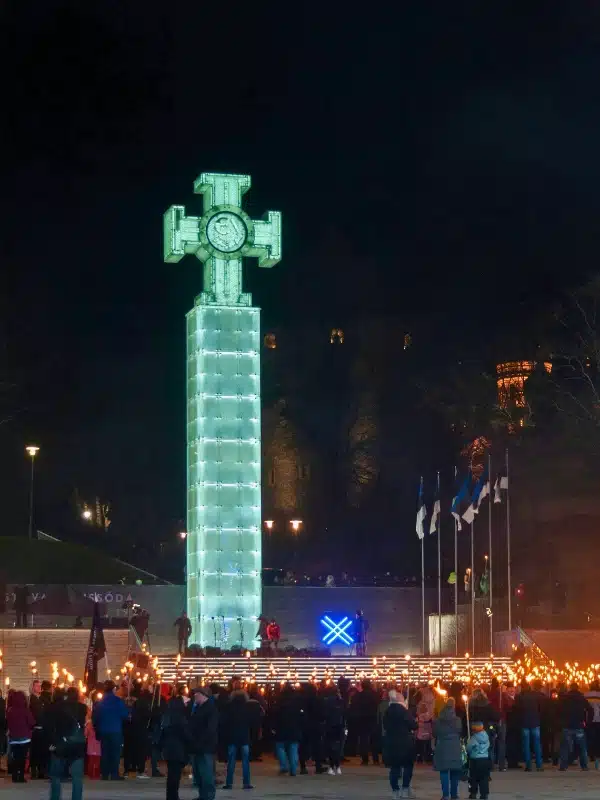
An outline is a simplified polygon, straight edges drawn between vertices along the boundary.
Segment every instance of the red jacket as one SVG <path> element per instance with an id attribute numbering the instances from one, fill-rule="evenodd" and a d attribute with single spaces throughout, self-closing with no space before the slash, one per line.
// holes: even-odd
<path id="1" fill-rule="evenodd" d="M 9 741 L 13 741 L 30 740 L 33 728 L 35 724 L 35 720 L 27 704 L 27 700 L 25 695 L 21 690 L 10 693 L 9 704 L 6 715 Z"/>
<path id="2" fill-rule="evenodd" d="M 267 627 L 267 636 L 270 641 L 280 641 L 280 626 L 276 623 L 270 623 Z"/>

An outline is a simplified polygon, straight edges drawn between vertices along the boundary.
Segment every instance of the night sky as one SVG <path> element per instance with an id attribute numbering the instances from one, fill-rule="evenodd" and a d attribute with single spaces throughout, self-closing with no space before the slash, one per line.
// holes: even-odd
<path id="1" fill-rule="evenodd" d="M 396 11 L 329 3 L 70 2 L 18 2 L 1 4 L 0 51 L 2 81 L 0 259 L 3 277 L 0 299 L 1 360 L 0 493 L 3 534 L 26 534 L 28 477 L 23 447 L 30 440 L 39 444 L 37 522 L 46 531 L 60 535 L 74 488 L 110 499 L 122 530 L 135 537 L 165 538 L 177 530 L 185 514 L 184 433 L 184 316 L 202 287 L 200 262 L 190 257 L 169 266 L 162 261 L 162 212 L 177 202 L 195 214 L 201 207 L 191 188 L 200 171 L 249 172 L 254 180 L 245 208 L 254 217 L 271 208 L 284 213 L 284 260 L 273 270 L 260 271 L 249 261 L 245 283 L 264 312 L 264 327 L 306 319 L 352 330 L 352 321 L 365 314 L 392 314 L 427 331 L 422 358 L 435 358 L 437 349 L 455 358 L 527 319 L 548 298 L 597 268 L 599 240 L 600 10 L 595 2 L 401 3 Z"/>

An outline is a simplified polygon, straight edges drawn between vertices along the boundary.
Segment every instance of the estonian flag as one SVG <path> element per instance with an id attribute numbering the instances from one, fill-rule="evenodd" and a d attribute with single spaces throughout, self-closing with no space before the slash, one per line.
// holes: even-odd
<path id="1" fill-rule="evenodd" d="M 470 505 L 461 517 L 469 524 L 473 522 L 475 517 L 478 513 L 482 501 L 489 493 L 489 481 L 486 470 L 485 469 L 475 487 Z"/>
<path id="2" fill-rule="evenodd" d="M 457 530 L 462 530 L 461 517 L 460 509 L 464 502 L 469 499 L 469 488 L 471 480 L 471 475 L 468 473 L 457 493 L 453 499 L 451 507 L 451 512 L 457 523 Z"/>
<path id="3" fill-rule="evenodd" d="M 508 490 L 508 476 L 501 474 L 497 476 L 494 486 L 494 503 L 501 503 L 502 501 L 501 490 Z"/>
<path id="4" fill-rule="evenodd" d="M 423 487 L 423 478 L 421 477 L 418 500 L 418 503 L 416 519 L 416 532 L 419 539 L 423 539 L 425 534 L 425 529 L 424 524 L 427 512 L 424 500 Z"/>

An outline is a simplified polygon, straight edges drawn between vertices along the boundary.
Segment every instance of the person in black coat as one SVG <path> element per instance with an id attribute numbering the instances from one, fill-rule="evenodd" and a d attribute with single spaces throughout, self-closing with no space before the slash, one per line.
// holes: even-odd
<path id="1" fill-rule="evenodd" d="M 403 695 L 395 690 L 390 690 L 388 695 L 390 704 L 383 717 L 384 736 L 383 749 L 385 765 L 389 767 L 389 780 L 393 792 L 398 796 L 400 791 L 399 780 L 402 776 L 402 796 L 411 798 L 412 792 L 410 788 L 413 772 L 415 753 L 415 741 L 413 733 L 417 728 L 417 722 L 409 712 Z"/>
<path id="2" fill-rule="evenodd" d="M 288 682 L 281 692 L 273 712 L 273 732 L 275 739 L 275 750 L 280 766 L 280 774 L 285 774 L 289 772 L 290 776 L 295 776 L 297 771 L 299 747 L 302 734 L 302 724 L 303 710 L 299 696 Z"/>
<path id="3" fill-rule="evenodd" d="M 72 798 L 80 798 L 82 793 L 85 751 L 86 747 L 84 734 L 87 712 L 86 706 L 80 702 L 78 690 L 74 687 L 67 689 L 66 699 L 61 689 L 55 691 L 52 703 L 45 708 L 43 719 L 44 730 L 50 744 L 50 764 L 51 798 L 60 800 L 61 792 L 61 784 L 66 774 L 70 773 L 72 784 Z"/>
<path id="4" fill-rule="evenodd" d="M 218 735 L 219 715 L 216 700 L 212 695 L 210 689 L 197 686 L 194 690 L 194 700 L 190 720 L 190 731 L 192 754 L 192 764 L 195 781 L 199 791 L 198 800 L 215 800 L 215 757 L 218 745 Z"/>
<path id="5" fill-rule="evenodd" d="M 32 736 L 30 755 L 30 767 L 32 779 L 43 779 L 47 777 L 49 758 L 49 742 L 47 733 L 43 727 L 42 721 L 46 710 L 52 702 L 51 686 L 50 682 L 46 680 L 42 682 L 38 681 L 33 681 L 30 699 L 30 709 L 35 719 L 35 724 Z"/>
<path id="6" fill-rule="evenodd" d="M 315 774 L 323 773 L 322 760 L 322 750 L 323 728 L 324 723 L 322 698 L 317 693 L 316 688 L 311 682 L 303 685 L 303 702 L 302 735 L 299 751 L 300 774 L 309 774 L 305 763 L 311 756 L 315 765 Z"/>
<path id="7" fill-rule="evenodd" d="M 363 765 L 368 765 L 370 752 L 374 764 L 378 764 L 377 729 L 377 713 L 379 702 L 379 696 L 373 688 L 370 680 L 364 679 L 361 685 L 361 690 L 354 695 L 350 704 L 349 713 L 352 717 L 356 726 L 358 739 L 358 749 Z"/>
<path id="8" fill-rule="evenodd" d="M 167 787 L 166 800 L 179 800 L 179 789 L 183 768 L 188 761 L 190 750 L 190 735 L 188 715 L 184 701 L 182 690 L 179 690 L 177 695 L 169 701 L 161 722 L 161 743 L 163 755 L 167 763 Z"/>
<path id="9" fill-rule="evenodd" d="M 244 788 L 251 789 L 249 756 L 251 735 L 251 718 L 252 710 L 247 693 L 240 689 L 234 689 L 231 693 L 229 700 L 223 707 L 223 730 L 227 751 L 227 776 L 224 788 L 232 789 L 236 762 L 238 753 L 241 755 Z"/>
<path id="10" fill-rule="evenodd" d="M 593 719 L 593 710 L 585 696 L 580 692 L 577 683 L 572 683 L 569 691 L 562 696 L 559 702 L 559 712 L 562 731 L 560 749 L 560 771 L 566 771 L 572 754 L 576 743 L 579 750 L 580 765 L 582 770 L 588 770 L 588 757 L 585 730 Z"/>
<path id="11" fill-rule="evenodd" d="M 150 735 L 149 731 L 151 718 L 151 711 L 152 697 L 151 693 L 145 690 L 136 689 L 136 694 L 135 701 L 132 707 L 130 727 L 133 765 L 139 777 L 145 776 L 146 760 L 150 750 Z"/>
<path id="12" fill-rule="evenodd" d="M 328 771 L 329 775 L 342 774 L 340 765 L 344 740 L 346 733 L 346 709 L 339 690 L 331 686 L 326 692 L 323 702 L 324 737 L 325 749 L 329 758 L 330 765 Z"/>
<path id="13" fill-rule="evenodd" d="M 523 680 L 520 694 L 516 697 L 515 711 L 520 721 L 523 751 L 523 756 L 526 766 L 526 771 L 531 771 L 531 744 L 533 743 L 537 770 L 541 772 L 543 768 L 540 729 L 542 713 L 545 698 L 541 693 L 532 689 L 528 682 Z"/>
<path id="14" fill-rule="evenodd" d="M 162 757 L 161 750 L 161 721 L 167 709 L 167 700 L 161 695 L 159 683 L 153 687 L 153 697 L 151 703 L 150 723 L 149 727 L 150 739 L 151 767 L 153 778 L 165 777 L 159 770 L 159 761 Z"/>
<path id="15" fill-rule="evenodd" d="M 500 716 L 489 701 L 484 691 L 480 688 L 475 688 L 469 702 L 469 714 L 471 720 L 478 721 L 482 723 L 490 741 L 490 758 L 493 757 L 495 742 L 497 735 L 497 728 Z"/>

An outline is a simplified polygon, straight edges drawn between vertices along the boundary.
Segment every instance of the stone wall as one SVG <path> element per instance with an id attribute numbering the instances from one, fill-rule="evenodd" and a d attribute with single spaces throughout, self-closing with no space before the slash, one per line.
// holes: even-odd
<path id="1" fill-rule="evenodd" d="M 89 630 L 81 629 L 0 629 L 0 648 L 3 654 L 2 684 L 9 677 L 11 687 L 18 689 L 27 689 L 31 683 L 32 677 L 29 665 L 34 659 L 41 679 L 51 679 L 51 662 L 58 661 L 59 669 L 66 668 L 78 680 L 83 678 L 84 666 L 89 640 Z M 120 669 L 127 659 L 128 647 L 128 630 L 107 630 L 105 634 L 108 663 L 112 669 Z M 100 664 L 99 678 L 105 678 L 106 665 Z"/>
<path id="2" fill-rule="evenodd" d="M 369 652 L 380 654 L 422 654 L 422 639 L 421 590 L 416 588 L 340 587 L 333 588 L 292 586 L 288 587 L 263 587 L 263 612 L 265 616 L 276 618 L 282 629 L 282 644 L 303 647 L 318 645 L 326 631 L 320 622 L 323 614 L 330 614 L 336 620 L 343 616 L 354 617 L 357 609 L 361 609 L 370 626 L 368 637 Z M 425 590 L 426 615 L 437 609 L 437 590 Z M 349 648 L 338 644 L 331 650 L 337 654 L 347 653 Z"/>

